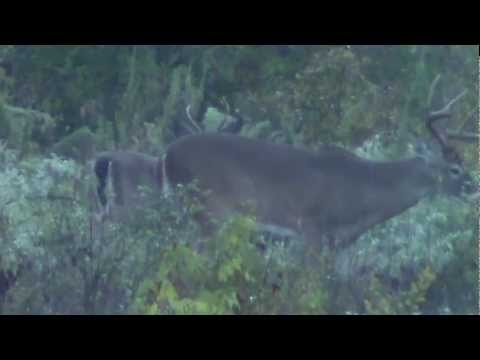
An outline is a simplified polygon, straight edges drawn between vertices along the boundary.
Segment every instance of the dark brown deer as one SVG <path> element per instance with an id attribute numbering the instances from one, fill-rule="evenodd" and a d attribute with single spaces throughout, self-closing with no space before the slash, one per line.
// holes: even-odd
<path id="1" fill-rule="evenodd" d="M 451 100 L 442 110 L 430 112 L 426 119 L 426 125 L 442 151 L 436 156 L 422 154 L 405 160 L 381 162 L 363 159 L 345 150 L 332 146 L 324 146 L 315 153 L 285 145 L 275 144 L 227 134 L 202 134 L 185 136 L 170 145 L 156 167 L 156 185 L 165 188 L 188 184 L 195 180 L 201 192 L 197 194 L 205 209 L 200 221 L 207 228 L 212 219 L 221 219 L 246 209 L 254 213 L 258 222 L 277 230 L 284 229 L 302 236 L 313 246 L 328 245 L 332 247 L 347 246 L 376 224 L 382 223 L 413 206 L 429 194 L 444 194 L 462 197 L 472 196 L 477 189 L 471 177 L 466 171 L 459 155 L 449 142 L 449 133 L 439 128 L 437 120 L 451 117 L 451 108 L 466 92 Z M 455 134 L 456 139 L 477 138 L 472 134 Z"/>
<path id="2" fill-rule="evenodd" d="M 97 155 L 94 164 L 94 172 L 98 182 L 97 189 L 97 198 L 101 207 L 101 211 L 95 215 L 97 219 L 102 221 L 107 218 L 119 220 L 128 214 L 128 209 L 137 206 L 144 206 L 146 201 L 151 204 L 159 201 L 155 199 L 147 199 L 141 196 L 140 187 L 147 187 L 152 191 L 160 190 L 165 194 L 169 191 L 167 182 L 163 184 L 166 188 L 162 188 L 162 183 L 158 181 L 156 167 L 159 161 L 155 158 L 142 153 L 130 151 L 106 151 Z M 215 131 L 223 133 L 233 133 L 239 131 L 243 123 L 243 118 L 236 112 L 233 116 L 229 113 Z M 206 133 L 203 123 L 194 120 L 191 113 L 191 105 L 185 108 L 186 120 L 182 125 L 188 133 Z M 107 199 L 107 186 L 110 180 L 113 188 L 113 201 Z"/>
<path id="3" fill-rule="evenodd" d="M 98 181 L 97 194 L 102 210 L 99 215 L 99 219 L 103 220 L 106 216 L 118 219 L 126 214 L 129 207 L 141 205 L 142 206 L 148 205 L 145 198 L 140 196 L 141 192 L 140 187 L 147 187 L 151 190 L 158 190 L 159 183 L 156 180 L 158 159 L 148 155 L 136 152 L 120 151 L 109 151 L 98 154 L 94 166 L 94 171 Z M 108 201 L 106 192 L 108 181 L 112 181 L 113 193 L 113 201 Z"/>

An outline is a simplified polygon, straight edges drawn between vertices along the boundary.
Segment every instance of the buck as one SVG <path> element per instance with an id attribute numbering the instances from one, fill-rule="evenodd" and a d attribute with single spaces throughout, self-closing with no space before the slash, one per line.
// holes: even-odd
<path id="1" fill-rule="evenodd" d="M 452 133 L 438 127 L 438 120 L 451 117 L 451 108 L 466 92 L 462 92 L 439 111 L 431 111 L 426 118 L 426 126 L 441 150 L 437 154 L 424 152 L 411 158 L 385 162 L 366 160 L 338 147 L 324 146 L 314 153 L 286 145 L 270 143 L 229 134 L 199 134 L 184 136 L 169 146 L 164 155 L 154 166 L 150 158 L 144 163 L 151 180 L 161 189 L 173 188 L 180 184 L 185 185 L 196 181 L 199 192 L 195 195 L 204 206 L 204 211 L 197 219 L 205 229 L 209 227 L 213 219 L 222 219 L 239 212 L 252 211 L 259 223 L 269 228 L 299 235 L 314 247 L 330 246 L 334 248 L 347 246 L 376 224 L 382 223 L 408 209 L 430 194 L 451 195 L 466 199 L 478 196 L 477 188 L 464 166 L 461 158 L 452 145 L 450 140 L 475 140 L 475 134 Z M 130 154 L 112 158 L 112 166 L 125 167 L 122 171 L 130 177 L 137 177 L 139 163 L 129 161 Z"/>

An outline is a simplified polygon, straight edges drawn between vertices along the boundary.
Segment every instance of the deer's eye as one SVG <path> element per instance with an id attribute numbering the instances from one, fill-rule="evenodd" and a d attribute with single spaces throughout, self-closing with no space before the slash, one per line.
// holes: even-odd
<path id="1" fill-rule="evenodd" d="M 461 173 L 461 169 L 458 167 L 451 167 L 449 170 L 450 174 L 454 176 L 459 176 Z"/>

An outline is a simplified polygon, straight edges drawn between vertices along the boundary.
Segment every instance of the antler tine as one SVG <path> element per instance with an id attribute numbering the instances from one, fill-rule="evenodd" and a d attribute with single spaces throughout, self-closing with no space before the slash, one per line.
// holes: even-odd
<path id="1" fill-rule="evenodd" d="M 434 111 L 430 112 L 428 117 L 429 121 L 433 121 L 437 120 L 441 118 L 449 117 L 451 116 L 451 112 L 450 111 L 452 106 L 457 102 L 464 96 L 466 95 L 467 91 L 466 89 L 465 89 L 448 103 L 445 107 L 437 111 Z"/>
<path id="2" fill-rule="evenodd" d="M 427 103 L 428 108 L 430 108 L 432 103 L 434 93 L 438 84 L 440 79 L 441 79 L 441 75 L 439 73 L 432 82 L 432 83 L 430 86 L 430 88 Z"/>
<path id="3" fill-rule="evenodd" d="M 226 97 L 222 97 L 220 102 L 223 107 L 221 110 L 224 111 L 227 116 L 225 116 L 220 124 L 217 129 L 218 132 L 231 133 L 236 133 L 240 131 L 244 124 L 244 120 L 240 113 L 238 109 L 235 109 L 235 107 L 227 101 Z M 233 122 L 230 121 L 233 119 Z"/>
<path id="4" fill-rule="evenodd" d="M 230 115 L 230 107 L 225 97 L 222 97 L 222 98 L 220 101 L 225 108 L 227 114 Z M 225 115 L 221 123 L 218 127 L 218 131 L 221 132 L 224 130 L 226 122 L 227 122 L 227 118 Z"/>
<path id="5" fill-rule="evenodd" d="M 465 130 L 467 126 L 473 120 L 474 122 L 477 114 L 477 110 L 475 107 L 466 117 L 465 121 L 458 131 L 455 132 L 451 131 L 447 131 L 447 135 L 449 139 L 462 141 L 473 142 L 478 141 L 479 137 L 480 137 L 478 133 L 471 132 L 469 131 L 465 131 Z"/>
<path id="6" fill-rule="evenodd" d="M 478 118 L 477 112 L 478 110 L 477 108 L 473 108 L 466 117 L 466 120 L 461 129 L 462 131 L 470 121 L 475 121 L 476 118 Z"/>
<path id="7" fill-rule="evenodd" d="M 190 127 L 189 129 L 191 133 L 196 133 L 194 132 L 201 133 L 203 132 L 203 130 L 194 120 L 191 114 L 190 108 L 191 110 L 191 104 L 189 104 L 185 109 L 187 117 L 189 121 L 189 125 L 191 125 L 194 129 L 193 131 Z"/>
<path id="8" fill-rule="evenodd" d="M 471 136 L 474 134 L 462 133 L 459 132 L 455 133 L 440 129 L 434 126 L 434 122 L 443 118 L 447 118 L 451 116 L 451 107 L 463 97 L 467 94 L 467 90 L 465 89 L 451 100 L 441 109 L 437 111 L 430 111 L 427 117 L 427 127 L 440 144 L 445 157 L 448 154 L 457 158 L 459 157 L 454 148 L 447 143 L 449 139 L 465 140 L 469 141 L 474 140 L 476 138 Z M 437 75 L 431 84 L 430 89 L 428 103 L 430 108 L 433 98 L 434 92 L 437 86 L 441 76 Z"/>
<path id="9" fill-rule="evenodd" d="M 459 132 L 447 131 L 446 133 L 449 139 L 462 141 L 473 142 L 478 141 L 479 137 L 479 135 L 474 133 L 464 132 Z"/>

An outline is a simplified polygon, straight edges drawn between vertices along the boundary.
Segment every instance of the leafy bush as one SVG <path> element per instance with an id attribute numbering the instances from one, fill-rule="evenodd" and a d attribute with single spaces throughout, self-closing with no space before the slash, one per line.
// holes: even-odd
<path id="1" fill-rule="evenodd" d="M 159 156 L 164 144 L 173 140 L 175 127 L 185 119 L 185 106 L 191 102 L 193 112 L 208 108 L 204 123 L 207 130 L 217 129 L 227 108 L 238 110 L 245 122 L 240 134 L 314 149 L 321 143 L 335 143 L 349 148 L 365 144 L 357 153 L 369 158 L 392 160 L 411 153 L 412 146 L 406 139 L 427 135 L 422 119 L 430 83 L 438 72 L 446 76 L 434 106 L 466 86 L 469 92 L 458 106 L 448 126 L 476 131 L 476 125 L 467 125 L 478 104 L 477 48 L 467 46 L 226 46 L 0 46 L 0 137 L 18 152 L 0 145 L 0 298 L 5 313 L 234 313 L 238 314 L 321 313 L 476 313 L 478 297 L 478 259 L 476 251 L 479 214 L 468 205 L 449 199 L 426 199 L 417 206 L 373 229 L 349 248 L 335 253 L 319 253 L 314 261 L 305 263 L 303 243 L 298 239 L 270 243 L 264 252 L 258 252 L 258 244 L 267 241 L 246 216 L 229 220 L 211 240 L 202 236 L 192 217 L 198 209 L 188 198 L 178 202 L 162 199 L 156 207 L 132 210 L 130 217 L 123 223 L 98 223 L 93 216 L 96 206 L 91 170 L 56 157 L 42 158 L 40 152 L 57 142 L 63 155 L 72 156 L 71 138 L 61 139 L 75 130 L 86 126 L 99 138 L 102 147 L 129 148 Z M 470 168 L 478 163 L 476 143 L 462 151 Z M 80 150 L 85 162 L 91 156 Z M 48 111 L 53 118 L 35 110 Z"/>
<path id="2" fill-rule="evenodd" d="M 478 260 L 472 251 L 478 231 L 474 225 L 478 216 L 469 206 L 459 203 L 452 212 L 451 199 L 426 200 L 414 208 L 365 234 L 351 247 L 335 253 L 325 252 L 314 256 L 314 261 L 305 261 L 305 250 L 302 240 L 274 241 L 258 230 L 253 217 L 239 216 L 218 225 L 219 229 L 213 236 L 203 236 L 193 218 L 199 207 L 190 197 L 189 187 L 176 189 L 176 196 L 165 199 L 159 198 L 159 203 L 151 208 L 134 208 L 126 221 L 119 223 L 97 223 L 93 215 L 96 206 L 92 188 L 94 181 L 88 169 L 56 157 L 18 160 L 17 153 L 3 146 L 0 156 L 0 272 L 16 279 L 6 291 L 3 312 L 8 313 L 49 314 L 53 313 L 106 314 L 142 313 L 149 314 L 240 314 L 449 313 L 474 313 L 476 309 Z M 145 197 L 158 196 L 145 190 Z"/>
<path id="3" fill-rule="evenodd" d="M 178 228 L 189 230 L 183 223 L 178 222 L 177 229 L 173 230 L 174 222 L 164 227 L 157 216 L 168 217 L 177 210 L 167 205 L 153 215 L 151 209 L 136 209 L 129 223 L 99 223 L 94 217 L 95 199 L 91 186 L 94 182 L 89 171 L 73 162 L 54 157 L 42 159 L 33 158 L 19 162 L 14 152 L 7 149 L 2 152 L 0 182 L 0 271 L 17 280 L 6 290 L 4 312 L 44 314 L 55 313 L 124 313 L 139 283 L 158 263 L 158 256 L 161 252 L 160 246 L 174 236 L 188 237 Z"/>
<path id="4" fill-rule="evenodd" d="M 136 300 L 133 312 L 151 314 L 246 314 L 311 313 L 320 314 L 326 312 L 328 295 L 323 285 L 321 272 L 311 269 L 305 272 L 290 259 L 282 263 L 280 253 L 263 256 L 259 251 L 257 244 L 262 240 L 256 232 L 256 225 L 254 219 L 246 216 L 238 216 L 223 224 L 217 235 L 207 240 L 200 251 L 190 244 L 174 244 L 167 248 L 160 259 L 158 273 L 152 278 L 144 282 Z"/>
<path id="5" fill-rule="evenodd" d="M 389 309 L 394 313 L 413 311 L 431 313 L 475 313 L 477 309 L 478 287 L 477 277 L 478 261 L 476 254 L 472 251 L 476 246 L 478 236 L 477 215 L 472 209 L 473 206 L 453 197 L 440 197 L 424 199 L 414 207 L 382 224 L 377 226 L 364 235 L 353 245 L 338 255 L 335 261 L 335 273 L 344 281 L 348 282 L 352 291 L 358 290 L 356 311 L 379 312 L 388 313 Z M 389 149 L 381 145 L 381 137 L 376 137 L 357 151 L 363 156 L 378 159 L 389 158 Z M 407 305 L 409 291 L 415 287 L 417 282 L 421 283 L 423 303 L 416 308 Z M 372 296 L 377 299 L 364 308 L 364 299 Z M 379 293 L 384 293 L 386 298 L 379 298 Z M 362 287 L 370 290 L 363 292 Z"/>

